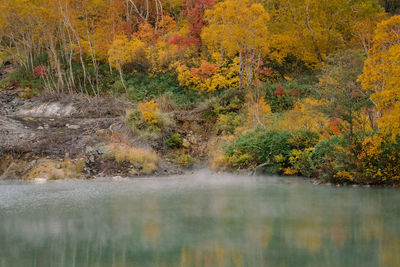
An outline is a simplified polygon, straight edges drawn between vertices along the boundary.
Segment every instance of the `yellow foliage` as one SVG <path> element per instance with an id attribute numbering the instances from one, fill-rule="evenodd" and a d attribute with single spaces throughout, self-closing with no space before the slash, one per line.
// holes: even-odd
<path id="1" fill-rule="evenodd" d="M 269 39 L 268 22 L 270 17 L 261 4 L 257 3 L 253 3 L 249 0 L 243 0 L 239 1 L 233 0 L 226 0 L 216 4 L 213 9 L 206 11 L 204 17 L 209 25 L 203 29 L 201 36 L 203 41 L 207 46 L 211 52 L 220 51 L 224 50 L 224 55 L 231 59 L 236 58 L 239 54 L 239 62 L 237 70 L 240 78 L 240 88 L 245 82 L 250 86 L 256 67 L 256 60 L 259 64 L 260 57 L 269 53 Z M 246 81 L 244 80 L 245 72 L 246 74 Z"/>
<path id="2" fill-rule="evenodd" d="M 115 37 L 110 49 L 108 50 L 109 62 L 113 67 L 117 68 L 121 68 L 125 65 L 134 62 L 137 58 L 140 51 L 146 48 L 143 42 L 137 39 L 129 40 L 126 35 L 119 35 Z"/>
<path id="3" fill-rule="evenodd" d="M 392 135 L 393 141 L 395 141 L 397 136 L 400 136 L 400 104 L 397 100 L 400 96 L 400 16 L 393 16 L 393 17 L 378 24 L 375 34 L 372 47 L 368 53 L 368 58 L 365 62 L 364 70 L 359 79 L 362 83 L 362 88 L 368 92 L 372 92 L 371 98 L 379 111 L 378 117 L 380 117 L 378 123 L 383 133 Z"/>
<path id="4" fill-rule="evenodd" d="M 238 60 L 234 60 L 233 62 L 225 65 L 218 65 L 218 60 L 215 65 L 209 62 L 203 61 L 202 62 L 199 68 L 195 68 L 189 69 L 186 65 L 179 62 L 175 63 L 175 68 L 178 75 L 177 77 L 180 85 L 185 88 L 200 91 L 213 92 L 217 90 L 224 89 L 231 87 L 237 86 L 239 81 L 237 74 L 237 68 Z M 225 61 L 220 62 L 225 64 Z"/>
<path id="5" fill-rule="evenodd" d="M 308 130 L 313 131 L 322 132 L 324 128 L 328 121 L 328 119 L 322 112 L 318 111 L 318 107 L 325 104 L 324 100 L 318 100 L 310 98 L 306 98 L 297 102 L 293 110 L 287 111 L 278 117 L 270 116 L 269 121 L 268 128 L 272 130 L 291 131 L 304 130 Z"/>
<path id="6" fill-rule="evenodd" d="M 340 171 L 335 174 L 334 173 L 334 178 L 342 180 L 353 181 L 354 181 L 354 177 L 350 172 L 346 171 Z"/>
<path id="7" fill-rule="evenodd" d="M 358 155 L 358 159 L 373 159 L 378 160 L 382 153 L 382 149 L 381 146 L 383 142 L 383 139 L 377 135 L 372 136 L 374 137 L 366 137 L 363 142 L 362 145 L 362 152 Z"/>
<path id="8" fill-rule="evenodd" d="M 148 102 L 139 103 L 138 108 L 139 111 L 141 112 L 142 120 L 145 121 L 150 124 L 155 124 L 158 122 L 157 117 L 158 107 L 158 103 L 157 103 L 153 100 L 152 100 Z"/>
<path id="9" fill-rule="evenodd" d="M 287 55 L 292 55 L 300 59 L 310 66 L 315 67 L 320 67 L 326 59 L 327 55 L 333 52 L 336 48 L 345 46 L 348 42 L 354 38 L 359 42 L 367 42 L 374 23 L 370 25 L 363 25 L 359 22 L 368 21 L 378 21 L 384 13 L 382 9 L 371 1 L 360 4 L 359 1 L 329 0 L 276 0 L 272 1 L 264 1 L 265 5 L 272 18 L 270 24 L 271 40 L 270 44 L 271 52 L 271 57 L 281 63 Z"/>
<path id="10" fill-rule="evenodd" d="M 269 15 L 264 9 L 261 4 L 253 4 L 248 0 L 237 1 L 235 0 L 227 0 L 216 4 L 212 10 L 207 10 L 205 14 L 205 20 L 209 22 L 209 26 L 204 28 L 202 34 L 202 38 L 206 44 L 212 47 L 223 47 L 228 55 L 229 56 L 233 57 L 239 52 L 245 49 L 251 50 L 254 49 L 264 53 L 268 52 L 268 38 L 267 40 L 268 30 L 267 23 L 270 19 Z M 214 50 L 218 51 L 219 49 Z"/>

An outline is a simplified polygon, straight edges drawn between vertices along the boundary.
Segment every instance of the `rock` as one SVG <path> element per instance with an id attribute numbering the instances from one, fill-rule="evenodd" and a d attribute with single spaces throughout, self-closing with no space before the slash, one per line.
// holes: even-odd
<path id="1" fill-rule="evenodd" d="M 182 146 L 185 148 L 189 148 L 190 146 L 190 144 L 188 140 L 184 139 L 183 138 Z"/>
<path id="2" fill-rule="evenodd" d="M 57 163 L 56 166 L 57 169 L 61 169 L 61 167 L 62 167 L 60 163 Z"/>
<path id="3" fill-rule="evenodd" d="M 66 125 L 68 129 L 72 129 L 76 130 L 82 128 L 78 125 L 70 125 L 68 124 Z"/>
<path id="4" fill-rule="evenodd" d="M 94 152 L 94 148 L 90 146 L 86 146 L 85 149 L 85 153 L 88 154 L 92 152 L 93 150 Z"/>
<path id="5" fill-rule="evenodd" d="M 35 178 L 34 180 L 33 178 L 33 183 L 38 184 L 43 184 L 47 183 L 48 179 L 44 178 Z"/>

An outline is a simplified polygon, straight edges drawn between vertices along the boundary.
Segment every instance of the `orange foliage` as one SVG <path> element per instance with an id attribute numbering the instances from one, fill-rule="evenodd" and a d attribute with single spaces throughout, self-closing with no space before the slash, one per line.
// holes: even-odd
<path id="1" fill-rule="evenodd" d="M 219 70 L 217 66 L 204 60 L 202 60 L 202 62 L 199 68 L 193 68 L 192 67 L 191 72 L 194 77 L 203 78 L 209 78 L 216 74 Z"/>

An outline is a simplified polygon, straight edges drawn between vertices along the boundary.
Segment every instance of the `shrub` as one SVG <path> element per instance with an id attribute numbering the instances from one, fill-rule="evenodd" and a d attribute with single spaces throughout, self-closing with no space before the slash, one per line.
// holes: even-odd
<path id="1" fill-rule="evenodd" d="M 396 143 L 387 140 L 391 138 L 386 139 L 376 134 L 372 136 L 365 137 L 361 145 L 360 151 L 357 155 L 361 165 L 362 175 L 362 183 L 384 184 L 385 183 L 398 183 L 400 180 L 400 144 L 398 139 Z"/>
<path id="2" fill-rule="evenodd" d="M 151 123 L 143 119 L 143 114 L 140 110 L 136 109 L 127 110 L 125 120 L 126 125 L 133 131 L 140 136 L 146 139 L 154 140 L 161 137 L 163 133 L 171 130 L 175 126 L 175 122 L 170 114 L 158 112 L 153 112 L 151 111 L 146 114 L 145 118 L 149 119 Z"/>
<path id="3" fill-rule="evenodd" d="M 320 138 L 318 133 L 311 131 L 306 131 L 302 130 L 300 131 L 294 132 L 292 136 L 288 141 L 289 144 L 294 148 L 300 150 L 313 147 L 319 142 L 319 138 Z"/>
<path id="4" fill-rule="evenodd" d="M 178 164 L 183 168 L 192 168 L 195 162 L 195 160 L 192 156 L 187 153 L 180 153 L 175 157 L 174 162 Z"/>
<path id="5" fill-rule="evenodd" d="M 176 76 L 169 73 L 165 73 L 152 76 L 139 73 L 135 75 L 125 75 L 124 78 L 125 79 L 129 94 L 129 99 L 135 102 L 145 101 L 147 99 L 153 99 L 162 96 L 167 93 L 169 93 L 169 101 L 174 102 L 180 109 L 190 109 L 197 103 L 202 101 L 206 98 L 206 94 L 192 90 L 185 90 L 179 86 Z M 119 86 L 119 93 L 123 93 L 125 91 L 121 83 L 116 82 Z M 159 106 L 162 110 L 163 106 Z"/>
<path id="6" fill-rule="evenodd" d="M 336 173 L 341 172 L 348 170 L 347 164 L 350 160 L 351 155 L 348 154 L 346 149 L 343 148 L 347 145 L 346 140 L 338 136 L 334 136 L 330 138 L 322 141 L 317 144 L 312 152 L 309 157 L 310 165 L 313 171 L 316 176 L 322 179 L 329 179 L 333 177 Z"/>
<path id="7" fill-rule="evenodd" d="M 287 81 L 277 84 L 267 84 L 265 88 L 265 98 L 266 102 L 270 105 L 272 112 L 276 113 L 293 109 L 294 105 L 299 99 L 304 98 L 310 95 L 310 90 L 307 86 L 296 81 Z"/>
<path id="8" fill-rule="evenodd" d="M 39 96 L 40 94 L 39 90 L 36 89 L 26 88 L 24 92 L 21 92 L 17 95 L 21 98 L 30 99 L 34 97 Z"/>
<path id="9" fill-rule="evenodd" d="M 261 129 L 256 129 L 256 130 L 239 137 L 225 149 L 225 154 L 229 163 L 236 168 L 243 167 L 243 160 L 247 161 L 246 165 L 255 167 L 256 165 L 265 164 L 267 165 L 269 170 L 273 172 L 277 172 L 277 167 L 278 165 L 275 157 L 279 155 L 285 158 L 289 155 L 291 148 L 288 140 L 292 137 L 290 133 L 273 131 L 271 132 L 265 131 Z M 251 158 L 252 162 L 248 162 Z M 247 155 L 243 157 L 246 153 Z"/>
<path id="10" fill-rule="evenodd" d="M 303 150 L 298 150 L 296 149 L 292 150 L 289 156 L 289 167 L 288 167 L 284 169 L 284 173 L 287 175 L 300 175 L 308 177 L 311 176 L 312 172 L 309 157 L 314 148 L 310 147 Z"/>
<path id="11" fill-rule="evenodd" d="M 238 169 L 254 168 L 260 165 L 265 165 L 266 171 L 274 173 L 283 173 L 289 175 L 299 174 L 309 176 L 311 172 L 308 158 L 314 146 L 318 141 L 319 137 L 317 133 L 306 131 L 301 131 L 292 133 L 281 131 L 269 131 L 259 128 L 254 131 L 249 132 L 238 138 L 225 148 L 225 161 L 228 165 Z"/>
<path id="12" fill-rule="evenodd" d="M 171 136 L 166 142 L 167 146 L 171 148 L 181 148 L 183 144 L 183 140 L 179 134 L 176 133 L 172 135 Z"/>
<path id="13" fill-rule="evenodd" d="M 232 112 L 231 113 L 225 114 L 220 114 L 218 117 L 216 127 L 217 130 L 220 131 L 225 134 L 232 134 L 234 133 L 236 128 L 241 125 L 242 120 L 239 114 Z"/>
<path id="14" fill-rule="evenodd" d="M 322 141 L 318 143 L 315 147 L 314 151 L 310 154 L 310 161 L 311 165 L 315 168 L 317 168 L 330 161 L 334 160 L 336 156 L 339 153 L 337 149 L 345 144 L 345 140 L 342 138 L 338 136 L 334 136 L 330 138 Z"/>

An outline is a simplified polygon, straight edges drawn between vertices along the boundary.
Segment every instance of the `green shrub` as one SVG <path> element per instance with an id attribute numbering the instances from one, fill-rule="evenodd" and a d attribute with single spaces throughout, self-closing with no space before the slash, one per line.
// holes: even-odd
<path id="1" fill-rule="evenodd" d="M 274 173 L 282 173 L 292 175 L 297 174 L 310 175 L 310 165 L 308 157 L 319 138 L 318 134 L 310 131 L 301 131 L 292 133 L 277 131 L 268 131 L 260 128 L 239 137 L 224 149 L 227 164 L 237 169 L 252 168 L 261 165 L 265 165 L 265 170 Z"/>
<path id="2" fill-rule="evenodd" d="M 312 170 L 316 176 L 322 179 L 331 179 L 336 173 L 345 171 L 349 170 L 350 162 L 354 161 L 351 159 L 352 155 L 348 152 L 346 140 L 343 138 L 338 136 L 334 136 L 326 140 L 319 142 L 315 147 L 313 151 L 309 156 L 310 166 Z"/>
<path id="3" fill-rule="evenodd" d="M 337 155 L 338 154 L 339 154 L 338 148 L 344 145 L 346 141 L 342 138 L 338 136 L 334 136 L 330 138 L 320 142 L 315 146 L 314 150 L 310 155 L 309 159 L 312 167 L 317 168 L 330 161 L 334 160 Z"/>
<path id="4" fill-rule="evenodd" d="M 166 142 L 167 146 L 171 148 L 181 148 L 183 144 L 183 140 L 179 134 L 176 133 L 172 135 L 171 136 Z"/>
<path id="5" fill-rule="evenodd" d="M 139 73 L 132 76 L 131 74 L 124 75 L 129 94 L 128 98 L 134 102 L 138 102 L 156 98 L 169 92 L 173 96 L 168 99 L 174 103 L 181 109 L 191 109 L 195 104 L 203 100 L 208 96 L 204 93 L 193 90 L 186 90 L 180 87 L 175 75 L 167 73 L 154 76 Z"/>
<path id="6" fill-rule="evenodd" d="M 239 137 L 225 149 L 225 154 L 227 157 L 240 158 L 244 153 L 251 156 L 246 156 L 246 160 L 253 159 L 253 162 L 248 164 L 253 166 L 256 165 L 265 164 L 270 167 L 272 167 L 272 171 L 276 173 L 277 162 L 275 158 L 276 156 L 281 155 L 286 159 L 291 150 L 288 140 L 292 137 L 291 133 L 274 131 L 266 131 L 262 129 L 257 129 Z M 233 167 L 239 167 L 234 159 L 231 163 Z"/>

